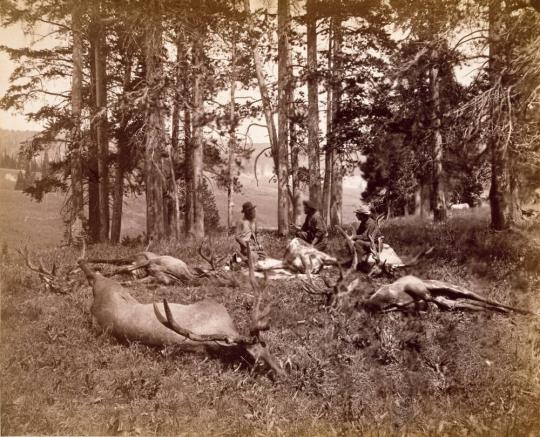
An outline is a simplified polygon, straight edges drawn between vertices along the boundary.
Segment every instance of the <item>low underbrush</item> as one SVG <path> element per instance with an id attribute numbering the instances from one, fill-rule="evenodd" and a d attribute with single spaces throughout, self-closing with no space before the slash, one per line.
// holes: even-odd
<path id="1" fill-rule="evenodd" d="M 418 314 L 369 314 L 351 309 L 340 312 L 326 309 L 318 299 L 303 292 L 297 280 L 269 283 L 265 298 L 274 304 L 272 329 L 263 336 L 288 375 L 274 384 L 266 375 L 236 362 L 132 344 L 124 345 L 94 329 L 89 312 L 92 296 L 80 273 L 69 295 L 57 295 L 45 292 L 35 275 L 27 270 L 11 249 L 0 265 L 2 282 L 0 371 L 2 434 L 119 435 L 403 435 L 540 435 L 540 324 L 537 318 L 486 313 L 440 312 L 434 309 Z M 411 272 L 425 278 L 441 279 L 473 289 L 499 301 L 540 311 L 538 269 L 530 260 L 540 256 L 535 240 L 538 229 L 533 226 L 508 233 L 492 233 L 482 216 L 453 217 L 446 226 L 408 220 L 393 220 L 385 226 L 386 241 L 400 253 L 411 255 L 426 245 L 436 246 L 433 254 Z M 133 285 L 131 292 L 141 303 L 163 298 L 184 303 L 210 297 L 224 304 L 241 327 L 246 326 L 254 294 L 244 278 L 236 289 L 209 284 L 197 287 Z M 203 265 L 194 242 L 161 242 L 150 250 L 176 256 L 193 265 Z M 65 270 L 74 264 L 79 252 L 73 249 L 51 249 L 40 252 L 46 265 L 56 259 Z M 144 248 L 98 245 L 89 248 L 89 256 L 122 257 Z M 271 256 L 281 257 L 287 241 L 267 231 L 260 238 Z M 218 255 L 235 249 L 232 240 L 217 236 L 210 242 Z M 339 256 L 346 256 L 342 238 L 333 237 L 329 249 Z M 385 280 L 365 281 L 366 289 L 381 285 Z"/>

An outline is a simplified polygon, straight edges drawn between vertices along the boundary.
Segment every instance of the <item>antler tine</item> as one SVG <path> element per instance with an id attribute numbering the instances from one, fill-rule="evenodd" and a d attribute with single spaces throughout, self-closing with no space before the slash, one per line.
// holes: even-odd
<path id="1" fill-rule="evenodd" d="M 36 272 L 41 275 L 49 276 L 53 276 L 50 273 L 45 271 L 42 264 L 41 259 L 40 262 L 40 267 L 35 267 L 30 260 L 29 251 L 27 245 L 23 250 L 17 249 L 15 250 L 22 256 L 25 261 L 26 266 L 31 270 Z"/>
<path id="2" fill-rule="evenodd" d="M 221 334 L 208 334 L 206 335 L 196 334 L 191 331 L 181 327 L 175 320 L 170 307 L 166 299 L 164 299 L 163 302 L 165 312 L 165 316 L 163 316 L 156 303 L 153 303 L 154 312 L 158 321 L 168 328 L 185 337 L 193 341 L 200 342 L 218 341 L 230 344 L 251 344 L 255 343 L 256 339 L 241 336 L 235 337 L 231 337 Z"/>
<path id="3" fill-rule="evenodd" d="M 344 275 L 342 270 L 341 265 L 338 265 L 340 272 L 340 282 L 347 276 L 355 270 L 358 263 L 358 255 L 352 239 L 340 226 L 335 226 L 338 230 L 346 240 L 349 251 L 353 258 L 352 261 L 351 266 Z"/>
<path id="4" fill-rule="evenodd" d="M 199 247 L 198 254 L 211 266 L 212 270 L 216 270 L 214 257 L 210 255 L 210 257 L 204 254 L 203 247 L 206 240 L 206 238 L 203 238 Z"/>
<path id="5" fill-rule="evenodd" d="M 51 271 L 47 271 L 43 264 L 43 262 L 41 258 L 39 258 L 39 268 L 42 274 L 53 277 L 56 275 Z"/>
<path id="6" fill-rule="evenodd" d="M 271 304 L 266 305 L 262 312 L 260 308 L 261 305 L 263 292 L 266 287 L 267 277 L 267 272 L 263 273 L 265 278 L 262 286 L 256 280 L 254 272 L 253 260 L 251 254 L 251 248 L 249 244 L 247 246 L 247 252 L 249 275 L 249 281 L 256 295 L 256 300 L 253 309 L 251 320 L 250 334 L 256 337 L 259 336 L 260 331 L 268 330 L 270 326 L 270 321 L 269 316 L 271 309 Z"/>

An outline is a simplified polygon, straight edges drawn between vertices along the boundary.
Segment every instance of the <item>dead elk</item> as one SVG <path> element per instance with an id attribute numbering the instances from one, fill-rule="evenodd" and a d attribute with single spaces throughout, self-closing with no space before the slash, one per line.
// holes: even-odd
<path id="1" fill-rule="evenodd" d="M 124 264 L 131 261 L 131 264 L 116 270 L 113 274 L 130 273 L 142 278 L 146 281 L 154 279 L 165 285 L 169 285 L 173 282 L 180 282 L 184 283 L 192 281 L 196 279 L 196 275 L 192 272 L 184 261 L 169 255 L 158 255 L 152 252 L 144 251 L 137 254 L 130 258 L 114 259 L 90 259 L 87 261 L 93 263 Z"/>
<path id="2" fill-rule="evenodd" d="M 205 300 L 186 305 L 180 304 L 168 304 L 165 300 L 163 304 L 142 304 L 132 297 L 126 288 L 122 287 L 118 282 L 93 271 L 84 259 L 80 259 L 78 263 L 93 289 L 94 298 L 91 309 L 92 317 L 102 329 L 122 341 L 133 341 L 155 346 L 174 345 L 179 351 L 196 351 L 223 354 L 231 353 L 249 357 L 256 362 L 262 361 L 277 375 L 281 375 L 283 371 L 269 352 L 260 336 L 260 332 L 269 328 L 269 308 L 260 311 L 261 291 L 253 276 L 250 276 L 252 285 L 259 294 L 254 308 L 250 336 L 241 336 L 237 330 L 231 317 L 224 306 L 213 300 Z"/>
<path id="3" fill-rule="evenodd" d="M 482 311 L 488 310 L 506 313 L 511 312 L 522 314 L 536 315 L 533 312 L 501 304 L 472 291 L 443 281 L 433 280 L 424 280 L 411 275 L 404 276 L 389 284 L 385 284 L 372 293 L 366 296 L 362 288 L 362 284 L 359 277 L 346 284 L 347 276 L 343 276 L 334 284 L 326 283 L 326 288 L 315 285 L 311 279 L 304 285 L 304 289 L 312 294 L 324 295 L 328 304 L 338 308 L 344 305 L 346 299 L 352 300 L 355 306 L 371 312 L 386 312 L 413 309 L 426 308 L 429 303 L 434 303 L 440 310 L 461 310 Z"/>

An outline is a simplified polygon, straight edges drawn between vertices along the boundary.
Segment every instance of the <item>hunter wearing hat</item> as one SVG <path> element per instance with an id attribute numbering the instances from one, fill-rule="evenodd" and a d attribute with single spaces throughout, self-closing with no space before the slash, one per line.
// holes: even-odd
<path id="1" fill-rule="evenodd" d="M 249 244 L 254 261 L 265 258 L 266 256 L 263 248 L 258 239 L 257 233 L 256 212 L 256 205 L 248 201 L 242 205 L 242 210 L 243 218 L 237 222 L 236 229 L 235 238 L 240 246 L 240 253 L 245 258 L 244 261 L 247 261 L 247 245 Z"/>
<path id="2" fill-rule="evenodd" d="M 317 205 L 313 202 L 309 200 L 303 200 L 304 212 L 306 215 L 304 224 L 301 228 L 296 225 L 291 225 L 292 230 L 296 232 L 296 237 L 301 239 L 313 245 L 318 250 L 325 251 L 327 244 L 327 234 L 326 225 L 322 217 L 318 211 Z"/>
<path id="3" fill-rule="evenodd" d="M 372 216 L 370 207 L 365 204 L 361 204 L 354 212 L 360 223 L 356 231 L 356 235 L 352 237 L 355 242 L 356 249 L 359 257 L 359 261 L 366 261 L 370 254 L 371 243 L 370 236 L 376 241 L 381 235 L 379 227 Z"/>

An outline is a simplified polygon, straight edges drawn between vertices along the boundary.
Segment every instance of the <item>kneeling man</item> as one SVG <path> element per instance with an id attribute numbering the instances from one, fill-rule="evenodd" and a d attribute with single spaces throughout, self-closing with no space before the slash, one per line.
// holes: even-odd
<path id="1" fill-rule="evenodd" d="M 265 258 L 266 256 L 263 248 L 258 239 L 256 217 L 256 206 L 250 202 L 245 202 L 242 207 L 243 218 L 237 222 L 235 238 L 240 246 L 240 251 L 243 261 L 247 262 L 248 251 L 247 246 L 250 246 L 252 258 L 254 262 Z"/>
<path id="2" fill-rule="evenodd" d="M 291 225 L 291 230 L 295 233 L 297 238 L 299 238 L 311 244 L 316 249 L 322 251 L 326 250 L 328 239 L 326 225 L 315 203 L 309 200 L 303 200 L 304 212 L 306 215 L 304 224 L 301 228 L 296 225 Z"/>

